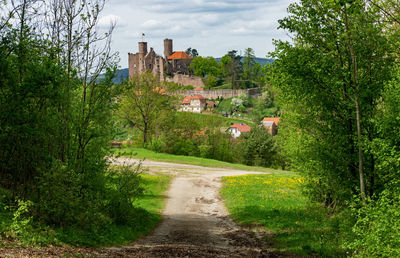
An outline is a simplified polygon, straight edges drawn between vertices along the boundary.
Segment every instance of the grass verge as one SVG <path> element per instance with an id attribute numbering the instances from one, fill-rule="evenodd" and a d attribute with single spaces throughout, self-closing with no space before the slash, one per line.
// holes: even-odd
<path id="1" fill-rule="evenodd" d="M 37 222 L 31 221 L 27 224 L 23 224 L 25 220 L 15 223 L 15 215 L 9 210 L 5 208 L 0 197 L 0 247 L 13 248 L 13 247 L 44 246 L 52 245 L 61 246 L 98 247 L 127 244 L 150 232 L 155 227 L 158 225 L 162 218 L 161 213 L 164 207 L 165 201 L 165 193 L 169 186 L 172 177 L 165 175 L 155 175 L 141 174 L 142 179 L 141 183 L 145 190 L 144 195 L 134 201 L 135 216 L 128 225 L 119 225 L 113 224 L 100 226 L 99 229 L 85 230 L 78 227 L 53 228 L 41 225 Z"/>
<path id="2" fill-rule="evenodd" d="M 229 212 L 235 221 L 250 228 L 256 228 L 265 232 L 265 241 L 271 248 L 277 251 L 293 253 L 301 255 L 318 255 L 324 257 L 335 257 L 345 255 L 341 249 L 337 237 L 340 219 L 327 216 L 326 211 L 320 206 L 316 204 L 310 204 L 307 198 L 301 194 L 301 189 L 302 178 L 294 173 L 290 174 L 285 174 L 263 175 L 255 175 L 224 177 L 221 193 Z"/>
<path id="3" fill-rule="evenodd" d="M 159 153 L 149 150 L 141 148 L 124 147 L 121 149 L 114 149 L 114 155 L 117 156 L 128 157 L 136 159 L 144 159 L 172 163 L 176 163 L 194 165 L 206 167 L 222 168 L 239 170 L 254 171 L 273 173 L 289 173 L 282 171 L 268 168 L 252 166 L 249 166 L 241 164 L 230 163 L 216 160 L 191 156 L 175 155 L 163 153 Z"/>

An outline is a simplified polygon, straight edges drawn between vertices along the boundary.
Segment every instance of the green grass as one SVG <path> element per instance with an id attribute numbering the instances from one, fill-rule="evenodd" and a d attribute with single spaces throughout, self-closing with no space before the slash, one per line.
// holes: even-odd
<path id="1" fill-rule="evenodd" d="M 307 198 L 301 194 L 300 190 L 302 182 L 302 178 L 295 173 L 287 174 L 261 175 L 235 176 L 223 178 L 223 187 L 221 190 L 221 194 L 225 201 L 226 206 L 235 221 L 250 228 L 259 227 L 267 231 L 265 241 L 273 250 L 303 255 L 316 255 L 327 257 L 344 256 L 337 239 L 339 219 L 333 217 L 329 218 L 323 208 L 316 204 L 311 205 Z"/>
<path id="2" fill-rule="evenodd" d="M 194 165 L 206 167 L 224 168 L 231 169 L 251 171 L 256 171 L 272 173 L 290 173 L 277 170 L 263 167 L 249 166 L 241 164 L 237 164 L 220 161 L 212 159 L 203 158 L 191 156 L 175 155 L 163 153 L 159 153 L 149 150 L 141 148 L 124 147 L 121 149 L 114 149 L 114 155 L 119 156 L 128 157 L 138 159 L 143 159 L 157 161 L 172 163 L 176 163 Z"/>
<path id="3" fill-rule="evenodd" d="M 29 225 L 22 235 L 16 235 L 11 228 L 13 214 L 2 206 L 3 203 L 0 197 L 0 247 L 35 246 L 45 246 L 49 245 L 64 246 L 73 245 L 71 246 L 100 247 L 127 244 L 150 232 L 159 224 L 162 218 L 161 213 L 165 203 L 165 193 L 169 186 L 172 177 L 165 175 L 154 175 L 142 174 L 142 185 L 145 189 L 144 195 L 133 202 L 135 208 L 134 217 L 129 225 L 118 225 L 114 224 L 106 225 L 96 230 L 87 231 L 77 227 L 58 228 L 54 229 L 46 226 L 40 225 L 35 222 Z"/>

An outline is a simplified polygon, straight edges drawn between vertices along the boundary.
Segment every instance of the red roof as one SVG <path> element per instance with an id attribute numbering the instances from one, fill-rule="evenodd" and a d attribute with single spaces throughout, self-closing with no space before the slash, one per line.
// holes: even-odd
<path id="1" fill-rule="evenodd" d="M 279 117 L 266 117 L 261 121 L 264 122 L 274 122 L 276 126 L 278 126 L 280 119 Z"/>
<path id="2" fill-rule="evenodd" d="M 169 60 L 178 59 L 193 59 L 193 57 L 192 57 L 183 51 L 177 51 L 172 54 L 172 55 L 168 57 Z"/>
<path id="3" fill-rule="evenodd" d="M 245 133 L 250 131 L 251 129 L 252 128 L 248 125 L 244 123 L 237 123 L 232 125 L 228 128 L 237 128 L 241 133 Z"/>
<path id="4" fill-rule="evenodd" d="M 205 97 L 204 97 L 200 95 L 196 95 L 191 98 L 193 99 L 199 99 L 201 103 L 206 103 L 206 101 Z"/>
<path id="5" fill-rule="evenodd" d="M 201 103 L 206 103 L 206 100 L 203 96 L 199 95 L 194 95 L 196 96 L 191 96 L 185 97 L 183 101 L 182 100 L 182 104 L 190 104 L 191 100 L 194 99 L 199 99 Z"/>
<path id="6" fill-rule="evenodd" d="M 187 98 L 186 96 L 182 102 L 182 104 L 190 104 L 191 96 L 188 96 Z"/>

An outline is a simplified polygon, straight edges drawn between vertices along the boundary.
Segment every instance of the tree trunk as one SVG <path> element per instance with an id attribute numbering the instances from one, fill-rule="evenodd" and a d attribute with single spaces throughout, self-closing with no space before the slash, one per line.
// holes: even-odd
<path id="1" fill-rule="evenodd" d="M 349 49 L 352 61 L 352 66 L 353 70 L 352 75 L 352 82 L 354 95 L 354 99 L 356 112 L 357 136 L 358 140 L 358 163 L 359 163 L 358 167 L 360 186 L 361 197 L 363 202 L 366 203 L 365 186 L 364 180 L 363 163 L 362 137 L 361 134 L 361 121 L 360 123 L 361 118 L 359 93 L 358 84 L 357 74 L 358 70 L 357 63 L 357 59 L 355 55 L 353 45 L 352 47 L 351 33 L 349 27 L 347 11 L 347 7 L 344 7 L 345 21 L 345 25 L 348 44 Z"/>

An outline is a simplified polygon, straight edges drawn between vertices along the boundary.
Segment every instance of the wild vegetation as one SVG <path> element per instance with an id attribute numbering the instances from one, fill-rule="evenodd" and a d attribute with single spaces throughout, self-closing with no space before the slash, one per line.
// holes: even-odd
<path id="1" fill-rule="evenodd" d="M 270 83 L 274 86 L 282 114 L 282 122 L 280 126 L 280 142 L 286 157 L 290 162 L 292 170 L 301 171 L 305 181 L 305 191 L 311 199 L 322 203 L 334 213 L 346 212 L 348 206 L 353 207 L 348 218 L 355 227 L 347 232 L 355 234 L 351 239 L 342 243 L 342 247 L 352 249 L 355 255 L 364 256 L 398 256 L 400 242 L 394 226 L 399 221 L 400 217 L 391 212 L 398 208 L 399 182 L 399 113 L 399 86 L 398 45 L 400 41 L 398 28 L 400 14 L 398 1 L 385 0 L 325 1 L 303 0 L 288 7 L 289 16 L 279 21 L 280 27 L 290 32 L 294 39 L 293 43 L 276 41 L 276 50 L 272 55 L 276 60 L 270 70 Z"/>
<path id="2" fill-rule="evenodd" d="M 65 243 L 93 245 L 127 241 L 148 228 L 137 229 L 138 215 L 146 217 L 147 211 L 135 209 L 133 201 L 143 194 L 140 166 L 119 169 L 110 167 L 106 157 L 109 153 L 109 144 L 113 136 L 113 112 L 116 98 L 120 91 L 112 82 L 116 66 L 116 55 L 109 50 L 114 23 L 102 34 L 95 29 L 105 1 L 101 0 L 80 1 L 58 0 L 46 1 L 22 0 L 9 3 L 1 0 L 0 41 L 0 179 L 0 241 L 24 244 L 61 244 Z M 100 73 L 105 73 L 104 78 L 99 78 Z"/>

